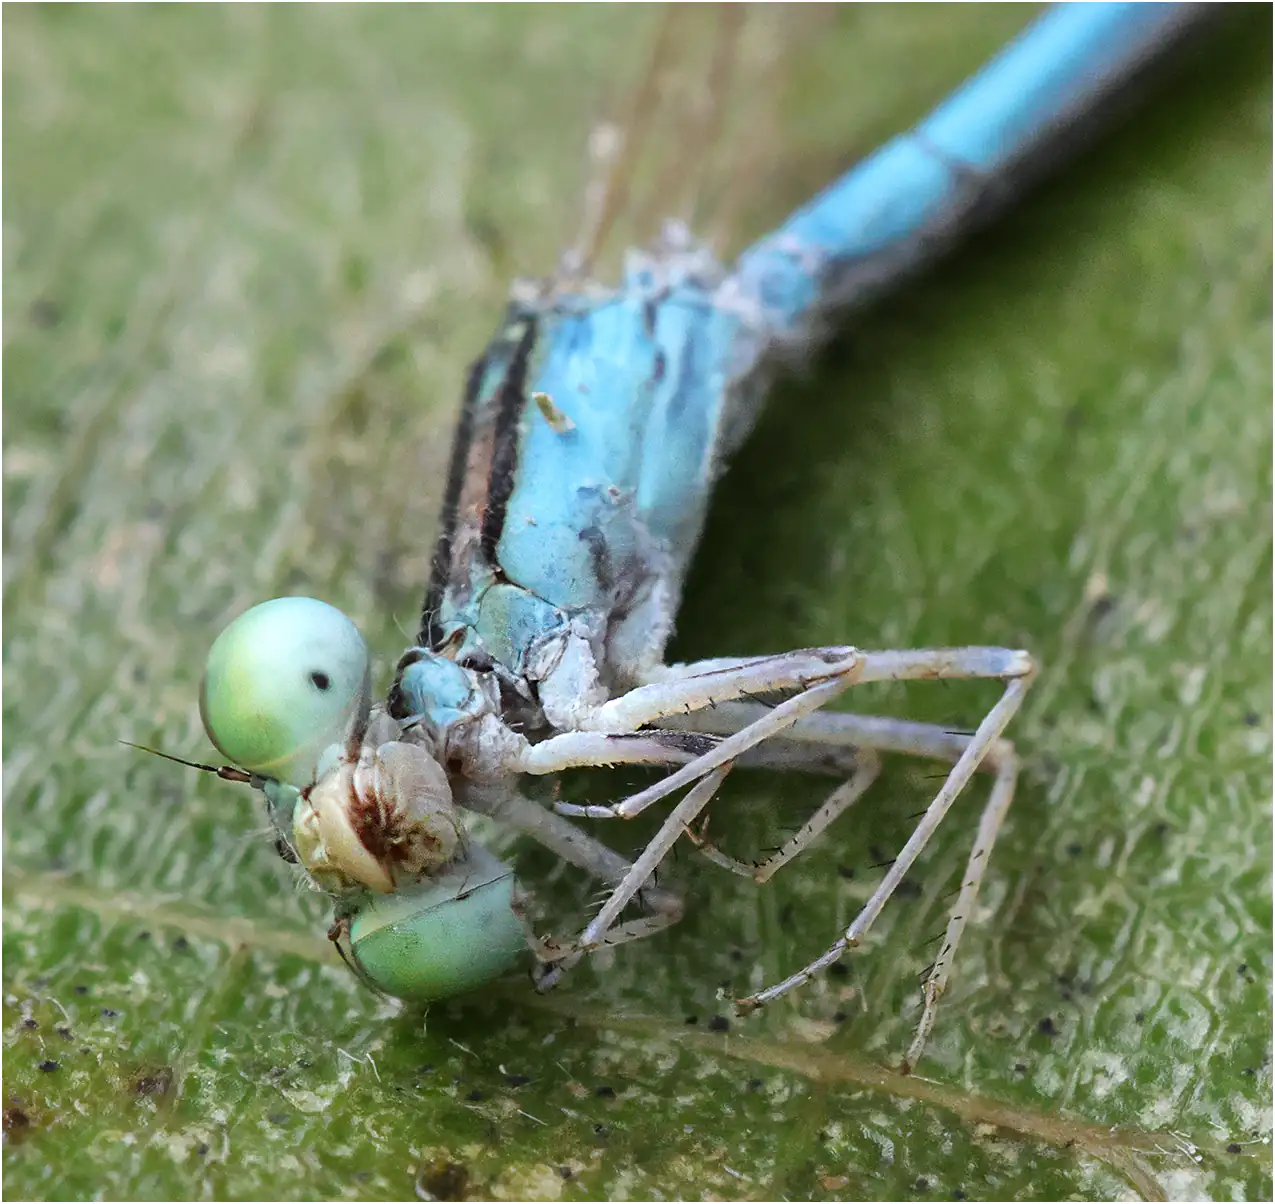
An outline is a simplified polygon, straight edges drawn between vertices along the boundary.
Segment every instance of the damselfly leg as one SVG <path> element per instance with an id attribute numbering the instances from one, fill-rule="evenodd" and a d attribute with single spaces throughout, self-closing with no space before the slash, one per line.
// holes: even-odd
<path id="1" fill-rule="evenodd" d="M 614 945 L 652 935 L 678 922 L 684 914 L 681 899 L 673 892 L 650 883 L 652 870 L 642 869 L 552 811 L 504 786 L 472 787 L 466 793 L 464 803 L 469 809 L 509 825 L 536 840 L 539 844 L 617 892 L 637 876 L 637 888 L 628 895 L 629 900 L 635 898 L 646 913 L 609 929 L 607 944 Z M 699 786 L 711 795 L 724 771 L 718 777 L 711 775 Z M 534 952 L 543 959 L 542 941 L 531 944 Z M 584 953 L 567 960 L 573 965 Z"/>
<path id="2" fill-rule="evenodd" d="M 716 774 L 759 741 L 783 733 L 786 758 L 793 760 L 792 744 L 808 743 L 814 761 L 828 746 L 856 751 L 855 772 L 775 855 L 747 869 L 693 837 L 713 861 L 764 882 L 805 849 L 862 795 L 877 773 L 876 751 L 890 751 L 953 761 L 942 787 L 873 894 L 848 928 L 823 954 L 780 982 L 736 1003 L 741 1013 L 748 1014 L 785 994 L 836 962 L 846 951 L 858 947 L 974 773 L 982 768 L 995 774 L 940 952 L 925 984 L 923 1014 L 903 1067 L 913 1066 L 929 1036 L 959 942 L 978 893 L 990 853 L 1013 795 L 1018 770 L 1013 748 L 1001 735 L 1019 708 L 1037 669 L 1028 654 L 996 647 L 854 653 L 846 657 L 842 678 L 810 688 L 773 708 L 722 699 L 719 707 L 708 701 L 677 723 L 681 729 L 723 735 L 721 742 L 656 785 L 610 807 L 557 804 L 559 812 L 596 818 L 630 817 L 707 772 Z M 1004 692 L 971 736 L 939 727 L 894 720 L 825 713 L 809 714 L 833 694 L 861 681 L 987 678 L 1005 682 Z M 650 873 L 711 799 L 717 784 L 705 792 L 697 786 L 669 818 L 633 867 Z M 629 876 L 572 946 L 555 946 L 563 957 L 578 961 L 579 954 L 608 943 L 607 927 L 644 881 Z M 672 668 L 660 674 L 659 685 L 675 696 L 690 682 L 756 677 L 758 662 L 717 662 Z M 630 693 L 646 698 L 650 685 Z"/>

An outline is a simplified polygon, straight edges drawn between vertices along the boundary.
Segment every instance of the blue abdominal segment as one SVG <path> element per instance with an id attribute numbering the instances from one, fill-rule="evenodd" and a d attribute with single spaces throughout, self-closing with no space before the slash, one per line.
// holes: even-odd
<path id="1" fill-rule="evenodd" d="M 849 304 L 869 296 L 994 214 L 1036 174 L 1053 165 L 1095 118 L 1105 116 L 1109 100 L 1128 89 L 1142 71 L 1198 24 L 1203 6 L 1186 3 L 1076 3 L 1055 5 L 914 128 L 884 144 L 741 255 L 736 271 L 746 292 L 763 298 L 767 323 L 780 335 L 797 334 L 813 309 L 832 304 Z"/>

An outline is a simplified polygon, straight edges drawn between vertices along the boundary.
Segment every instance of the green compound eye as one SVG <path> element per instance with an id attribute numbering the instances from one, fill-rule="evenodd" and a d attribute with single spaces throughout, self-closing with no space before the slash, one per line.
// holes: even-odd
<path id="1" fill-rule="evenodd" d="M 314 781 L 316 763 L 326 748 L 345 740 L 355 719 L 367 712 L 370 696 L 369 660 L 366 645 L 354 624 L 339 609 L 304 596 L 273 599 L 249 609 L 225 628 L 210 648 L 200 692 L 200 711 L 209 739 L 231 762 L 261 776 L 305 788 Z"/>
<path id="2" fill-rule="evenodd" d="M 511 870 L 479 845 L 472 845 L 468 855 L 447 872 L 393 895 L 369 896 L 348 918 L 349 958 L 360 977 L 377 991 L 399 998 L 427 1002 L 469 992 L 508 972 L 532 946 L 530 931 L 521 915 L 520 892 Z"/>

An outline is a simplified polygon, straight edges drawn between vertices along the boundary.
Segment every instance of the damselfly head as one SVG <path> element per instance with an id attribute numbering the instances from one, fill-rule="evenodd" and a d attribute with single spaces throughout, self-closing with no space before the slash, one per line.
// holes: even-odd
<path id="1" fill-rule="evenodd" d="M 221 632 L 210 649 L 200 692 L 200 711 L 208 737 L 225 756 L 254 775 L 304 787 L 314 782 L 320 757 L 335 744 L 357 756 L 370 710 L 370 669 L 367 648 L 357 628 L 342 612 L 324 602 L 302 597 L 285 597 L 259 604 L 238 617 Z"/>

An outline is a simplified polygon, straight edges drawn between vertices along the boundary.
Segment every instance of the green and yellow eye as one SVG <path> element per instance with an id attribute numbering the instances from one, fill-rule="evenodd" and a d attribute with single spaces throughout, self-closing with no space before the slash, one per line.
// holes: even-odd
<path id="1" fill-rule="evenodd" d="M 265 602 L 246 611 L 223 630 L 210 649 L 200 692 L 200 711 L 209 739 L 231 762 L 255 774 L 303 788 L 314 781 L 317 761 L 328 747 L 346 741 L 353 723 L 366 717 L 370 701 L 369 657 L 359 630 L 342 612 L 324 602 L 302 597 L 286 597 Z"/>
<path id="2" fill-rule="evenodd" d="M 479 988 L 510 971 L 534 944 L 522 912 L 525 899 L 510 868 L 476 843 L 450 869 L 390 895 L 368 896 L 347 920 L 348 960 L 361 978 L 378 992 L 409 1000 L 430 1001 L 452 997 Z"/>

